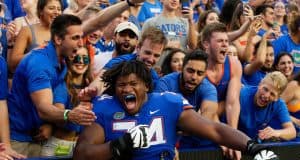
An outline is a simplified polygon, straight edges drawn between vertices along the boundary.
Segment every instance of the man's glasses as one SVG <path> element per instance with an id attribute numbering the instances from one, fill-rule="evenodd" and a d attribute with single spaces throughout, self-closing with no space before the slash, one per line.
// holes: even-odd
<path id="1" fill-rule="evenodd" d="M 73 60 L 71 60 L 73 64 L 78 63 L 82 63 L 86 65 L 90 63 L 90 58 L 89 57 L 85 55 L 85 56 L 76 55 Z M 81 62 L 82 59 L 83 62 Z"/>

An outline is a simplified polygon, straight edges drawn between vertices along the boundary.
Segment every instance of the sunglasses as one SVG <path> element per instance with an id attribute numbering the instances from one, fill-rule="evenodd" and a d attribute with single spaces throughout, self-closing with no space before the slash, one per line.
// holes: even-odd
<path id="1" fill-rule="evenodd" d="M 90 63 L 90 58 L 88 56 L 84 56 L 76 55 L 73 60 L 71 60 L 73 64 L 77 63 L 81 63 L 81 58 L 82 60 L 84 65 L 85 64 L 86 65 Z"/>

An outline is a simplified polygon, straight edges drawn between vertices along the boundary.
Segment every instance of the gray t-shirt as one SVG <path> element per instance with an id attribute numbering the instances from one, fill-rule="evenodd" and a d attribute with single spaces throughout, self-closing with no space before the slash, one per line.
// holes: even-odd
<path id="1" fill-rule="evenodd" d="M 181 49 L 184 49 L 184 51 L 187 47 L 188 40 L 189 26 L 188 20 L 184 18 L 180 17 L 168 18 L 161 15 L 158 15 L 158 16 L 148 19 L 144 24 L 142 29 L 142 33 L 148 28 L 151 26 L 153 26 L 159 28 L 164 33 L 168 40 L 170 42 L 176 41 L 180 43 Z"/>

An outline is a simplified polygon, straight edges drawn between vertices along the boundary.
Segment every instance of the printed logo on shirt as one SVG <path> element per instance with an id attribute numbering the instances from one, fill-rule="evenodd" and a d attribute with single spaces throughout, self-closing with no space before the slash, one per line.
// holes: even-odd
<path id="1" fill-rule="evenodd" d="M 163 33 L 167 35 L 174 36 L 178 37 L 187 36 L 187 34 L 186 25 L 182 23 L 180 24 L 163 24 L 160 26 L 158 26 L 156 27 L 163 31 Z"/>
<path id="2" fill-rule="evenodd" d="M 116 112 L 113 116 L 114 119 L 116 120 L 120 120 L 124 118 L 125 117 L 125 113 L 123 112 Z"/>

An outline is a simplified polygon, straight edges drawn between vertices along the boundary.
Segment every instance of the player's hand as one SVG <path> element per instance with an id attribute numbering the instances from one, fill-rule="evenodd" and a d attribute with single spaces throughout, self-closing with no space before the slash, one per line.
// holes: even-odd
<path id="1" fill-rule="evenodd" d="M 148 137 L 148 125 L 140 125 L 136 126 L 128 130 L 128 133 L 130 133 L 131 138 L 133 142 L 133 148 L 148 148 L 150 146 L 149 143 L 150 141 Z"/>
<path id="2" fill-rule="evenodd" d="M 251 140 L 250 139 L 247 143 L 247 149 L 246 153 L 253 156 L 254 158 L 254 160 L 279 160 L 278 156 L 266 146 L 261 144 L 257 144 L 255 141 Z"/>
<path id="3" fill-rule="evenodd" d="M 68 115 L 68 120 L 74 123 L 82 125 L 90 125 L 95 121 L 97 117 L 96 117 L 94 112 L 92 110 L 92 104 L 89 102 L 80 102 L 80 104 L 69 112 Z"/>

